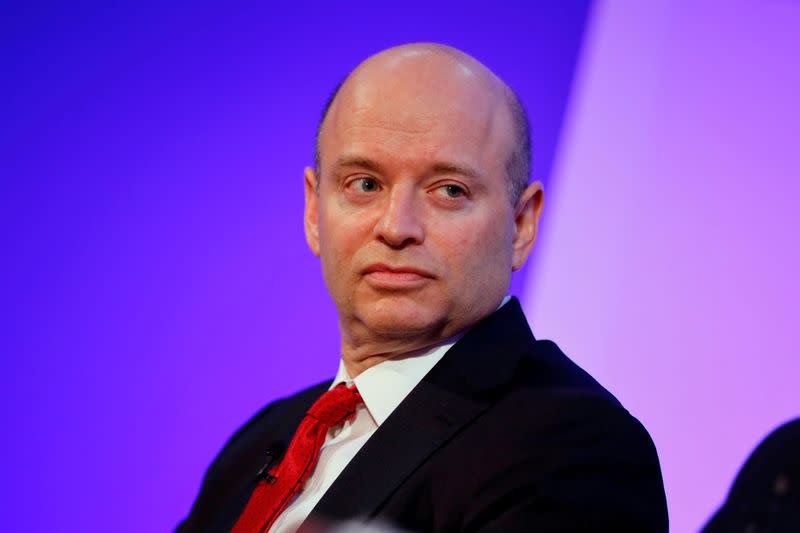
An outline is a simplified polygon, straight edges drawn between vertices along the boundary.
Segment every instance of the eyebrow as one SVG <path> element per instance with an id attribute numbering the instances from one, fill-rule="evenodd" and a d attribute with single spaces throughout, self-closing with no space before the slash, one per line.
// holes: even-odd
<path id="1" fill-rule="evenodd" d="M 382 168 L 380 164 L 368 158 L 355 156 L 355 157 L 342 156 L 337 160 L 335 166 L 338 167 L 352 167 L 364 169 L 379 173 L 382 173 Z"/>
<path id="2" fill-rule="evenodd" d="M 436 162 L 430 167 L 430 171 L 437 174 L 457 174 L 472 178 L 476 178 L 480 177 L 480 173 L 471 167 L 447 162 Z M 359 168 L 379 173 L 383 173 L 383 168 L 380 164 L 373 160 L 365 157 L 355 156 L 350 157 L 344 156 L 338 159 L 336 163 L 336 167 L 352 167 Z"/>
<path id="3" fill-rule="evenodd" d="M 476 178 L 480 177 L 480 173 L 470 167 L 450 163 L 438 162 L 432 166 L 433 172 L 439 174 L 457 174 L 471 178 Z"/>

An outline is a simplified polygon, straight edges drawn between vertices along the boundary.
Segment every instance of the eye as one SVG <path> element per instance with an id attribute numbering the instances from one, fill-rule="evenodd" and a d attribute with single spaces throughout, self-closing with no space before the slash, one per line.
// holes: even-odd
<path id="1" fill-rule="evenodd" d="M 376 192 L 380 189 L 380 185 L 378 183 L 375 179 L 370 177 L 364 176 L 365 177 L 360 177 L 353 180 L 348 183 L 347 187 L 355 190 L 355 192 L 362 193 L 369 193 Z"/>
<path id="2" fill-rule="evenodd" d="M 448 198 L 455 199 L 465 197 L 467 196 L 467 192 L 465 188 L 461 186 L 454 184 L 446 184 L 437 188 L 437 191 L 440 191 L 439 194 L 443 194 Z"/>

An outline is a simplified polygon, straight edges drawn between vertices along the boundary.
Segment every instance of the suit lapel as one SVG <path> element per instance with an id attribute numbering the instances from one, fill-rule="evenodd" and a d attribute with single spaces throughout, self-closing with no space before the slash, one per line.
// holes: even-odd
<path id="1" fill-rule="evenodd" d="M 472 402 L 441 391 L 429 383 L 421 382 L 395 412 L 378 429 L 336 480 L 317 505 L 314 512 L 332 519 L 370 516 L 401 482 L 421 463 L 461 427 L 483 411 L 488 406 L 480 402 Z"/>
<path id="2" fill-rule="evenodd" d="M 207 528 L 208 533 L 218 533 L 229 532 L 244 509 L 258 481 L 257 474 L 265 465 L 270 468 L 281 461 L 292 438 L 303 417 L 314 401 L 330 387 L 331 382 L 327 381 L 306 389 L 297 396 L 281 405 L 282 411 L 278 417 L 284 421 L 278 428 L 268 431 L 256 430 L 246 443 L 242 443 L 243 449 L 239 451 L 239 458 L 241 462 L 236 469 L 246 473 L 241 488 L 226 506 L 214 525 Z"/>
<path id="3" fill-rule="evenodd" d="M 348 465 L 319 502 L 312 513 L 332 519 L 363 518 L 374 516 L 381 506 L 414 470 L 441 447 L 457 432 L 491 406 L 511 379 L 520 356 L 534 339 L 517 300 L 513 298 L 505 306 L 477 325 L 455 344 L 377 430 Z"/>

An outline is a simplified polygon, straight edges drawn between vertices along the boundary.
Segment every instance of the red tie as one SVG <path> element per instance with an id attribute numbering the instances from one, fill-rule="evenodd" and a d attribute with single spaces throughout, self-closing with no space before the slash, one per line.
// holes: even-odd
<path id="1" fill-rule="evenodd" d="M 261 533 L 269 530 L 276 519 L 303 485 L 314 469 L 319 456 L 320 449 L 324 442 L 329 429 L 339 425 L 354 416 L 357 405 L 363 401 L 355 386 L 348 388 L 343 382 L 324 394 L 311 406 L 294 435 L 285 455 L 281 463 L 271 470 L 266 478 L 260 481 L 253 491 L 246 507 L 230 533 Z"/>

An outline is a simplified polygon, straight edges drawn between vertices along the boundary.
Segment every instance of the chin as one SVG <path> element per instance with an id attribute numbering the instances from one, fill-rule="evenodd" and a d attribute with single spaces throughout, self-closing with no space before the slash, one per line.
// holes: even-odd
<path id="1" fill-rule="evenodd" d="M 422 305 L 417 301 L 404 298 L 386 298 L 364 304 L 363 311 L 359 312 L 361 321 L 368 330 L 379 336 L 393 338 L 403 338 L 435 333 L 441 330 L 447 322 L 446 316 L 443 309 L 437 309 L 438 306 Z"/>

